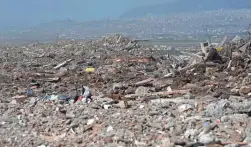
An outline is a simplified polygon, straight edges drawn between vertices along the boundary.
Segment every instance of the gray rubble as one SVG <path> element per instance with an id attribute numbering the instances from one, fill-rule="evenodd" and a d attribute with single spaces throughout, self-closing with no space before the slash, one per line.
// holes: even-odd
<path id="1" fill-rule="evenodd" d="M 217 147 L 222 146 L 242 146 L 247 147 L 251 146 L 251 106 L 250 97 L 251 88 L 249 80 L 251 68 L 249 54 L 250 46 L 246 45 L 246 49 L 240 53 L 238 44 L 229 43 L 221 44 L 222 50 L 217 52 L 223 58 L 228 58 L 222 63 L 203 62 L 202 55 L 188 54 L 192 63 L 185 61 L 181 64 L 164 55 L 150 46 L 140 46 L 135 41 L 120 35 L 115 35 L 92 41 L 60 41 L 55 44 L 38 44 L 34 46 L 2 46 L 0 58 L 1 63 L 0 110 L 0 146 L 37 146 L 41 147 L 66 146 L 157 146 L 161 147 L 174 146 L 184 146 L 188 147 L 203 146 Z M 91 95 L 85 95 L 82 89 L 83 85 L 89 87 Z M 231 55 L 236 54 L 239 58 L 229 58 L 229 54 L 224 54 L 232 47 Z M 90 101 L 86 102 L 82 100 L 81 93 L 85 96 L 92 97 Z M 28 85 L 32 85 L 32 95 L 27 95 Z M 246 39 L 244 44 L 250 42 Z M 244 51 L 246 56 L 242 56 Z"/>

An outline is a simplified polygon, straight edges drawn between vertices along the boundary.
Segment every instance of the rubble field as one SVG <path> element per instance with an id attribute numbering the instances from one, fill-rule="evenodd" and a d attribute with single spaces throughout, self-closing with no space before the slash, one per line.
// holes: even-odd
<path id="1" fill-rule="evenodd" d="M 184 57 L 180 58 L 172 54 L 167 54 L 152 47 L 138 45 L 137 41 L 118 35 L 114 35 L 90 41 L 62 41 L 52 44 L 34 44 L 23 46 L 15 46 L 9 45 L 1 46 L 0 63 L 0 85 L 0 146 L 7 147 L 25 146 L 52 147 L 94 147 L 98 146 L 113 147 L 144 147 L 148 146 L 161 147 L 197 147 L 201 146 L 214 147 L 251 147 L 251 64 L 250 51 L 251 47 L 249 38 L 241 39 L 237 37 L 229 41 L 225 39 L 219 44 L 213 47 L 222 58 L 222 62 L 215 62 L 212 57 L 205 61 L 202 53 L 192 53 L 180 51 Z"/>

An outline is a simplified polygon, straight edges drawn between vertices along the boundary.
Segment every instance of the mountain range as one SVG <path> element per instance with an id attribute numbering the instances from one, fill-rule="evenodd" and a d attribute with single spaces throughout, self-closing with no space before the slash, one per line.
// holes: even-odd
<path id="1" fill-rule="evenodd" d="M 122 14 L 120 18 L 125 19 L 137 18 L 144 17 L 150 14 L 152 16 L 162 16 L 169 15 L 175 13 L 194 12 L 213 11 L 211 10 L 228 9 L 232 10 L 243 9 L 251 9 L 251 0 L 175 0 L 177 1 L 167 2 L 162 4 L 158 4 L 146 6 L 138 7 L 130 10 Z"/>

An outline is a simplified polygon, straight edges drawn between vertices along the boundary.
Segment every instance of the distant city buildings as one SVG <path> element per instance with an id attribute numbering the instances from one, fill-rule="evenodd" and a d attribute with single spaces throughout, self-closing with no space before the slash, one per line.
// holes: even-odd
<path id="1" fill-rule="evenodd" d="M 55 22 L 49 23 L 43 26 L 36 27 L 23 30 L 10 30 L 3 33 L 0 32 L 0 37 L 2 40 L 7 38 L 32 39 L 38 40 L 42 38 L 43 39 L 55 39 L 58 33 L 60 39 L 88 39 L 108 34 L 119 33 L 124 34 L 129 36 L 133 36 L 137 39 L 149 39 L 172 40 L 199 40 L 203 39 L 208 38 L 208 35 L 214 38 L 221 37 L 225 35 L 241 34 L 239 35 L 245 34 L 248 24 L 251 24 L 251 10 L 220 10 L 216 11 L 210 11 L 198 13 L 187 13 L 177 14 L 172 16 L 162 17 L 155 17 L 151 16 L 150 19 L 145 18 L 141 19 L 133 20 L 109 20 L 86 22 L 81 23 L 72 21 L 69 23 L 63 21 L 59 23 Z"/>

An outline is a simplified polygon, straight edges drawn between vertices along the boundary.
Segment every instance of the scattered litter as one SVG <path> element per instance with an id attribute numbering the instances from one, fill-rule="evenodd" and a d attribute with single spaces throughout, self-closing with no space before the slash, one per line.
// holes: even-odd
<path id="1" fill-rule="evenodd" d="M 106 131 L 107 132 L 112 132 L 113 131 L 113 127 L 111 126 L 109 126 Z"/>
<path id="2" fill-rule="evenodd" d="M 91 67 L 87 67 L 85 70 L 85 72 L 95 72 L 95 68 Z"/>
<path id="3" fill-rule="evenodd" d="M 95 121 L 95 119 L 90 119 L 87 121 L 87 125 L 90 125 L 94 123 Z"/>
<path id="4" fill-rule="evenodd" d="M 71 59 L 69 59 L 59 64 L 55 67 L 52 69 L 57 69 L 61 68 L 61 67 L 66 65 L 67 64 L 71 61 L 73 60 Z"/>
<path id="5" fill-rule="evenodd" d="M 49 95 L 45 97 L 45 100 L 56 101 L 54 100 L 68 101 L 72 98 L 71 97 L 66 95 Z"/>
<path id="6" fill-rule="evenodd" d="M 183 112 L 188 110 L 192 110 L 193 108 L 194 107 L 188 104 L 182 104 L 184 105 L 180 105 L 178 108 L 179 112 Z"/>

